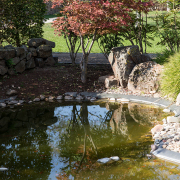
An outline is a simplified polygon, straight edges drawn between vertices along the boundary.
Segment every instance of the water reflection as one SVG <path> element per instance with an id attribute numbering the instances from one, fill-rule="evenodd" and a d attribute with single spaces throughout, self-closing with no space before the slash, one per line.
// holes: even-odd
<path id="1" fill-rule="evenodd" d="M 0 156 L 0 164 L 10 169 L 4 173 L 0 172 L 0 179 L 44 179 L 42 180 L 51 179 L 132 179 L 177 179 L 179 174 L 179 166 L 168 163 L 158 160 L 148 160 L 145 155 L 150 152 L 149 147 L 151 143 L 151 138 L 146 138 L 146 135 L 150 129 L 154 121 L 162 120 L 162 112 L 159 108 L 135 104 L 115 104 L 101 103 L 100 105 L 83 103 L 77 104 L 75 103 L 71 105 L 65 105 L 58 107 L 54 107 L 50 106 L 46 107 L 41 106 L 14 110 L 0 111 L 0 150 L 2 153 Z M 119 156 L 121 160 L 115 163 L 104 165 L 97 164 L 97 159 L 112 156 Z"/>

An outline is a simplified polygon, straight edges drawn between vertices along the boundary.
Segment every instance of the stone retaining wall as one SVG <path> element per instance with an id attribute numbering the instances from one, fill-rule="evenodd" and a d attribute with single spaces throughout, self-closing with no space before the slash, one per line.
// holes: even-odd
<path id="1" fill-rule="evenodd" d="M 27 69 L 31 69 L 37 67 L 42 67 L 46 65 L 49 66 L 53 66 L 56 62 L 57 64 L 57 59 L 52 57 L 52 48 L 56 47 L 55 46 L 55 43 L 42 38 L 33 38 L 28 41 L 27 46 L 23 45 L 20 47 L 13 47 L 12 45 L 8 45 L 4 47 L 0 47 L 0 75 L 4 75 L 7 74 L 12 75 L 16 73 L 21 73 Z"/>

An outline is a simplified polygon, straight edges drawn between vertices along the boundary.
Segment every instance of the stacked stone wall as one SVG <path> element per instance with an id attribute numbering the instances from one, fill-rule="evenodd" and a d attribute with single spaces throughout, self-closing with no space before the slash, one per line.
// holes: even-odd
<path id="1" fill-rule="evenodd" d="M 36 67 L 53 66 L 56 62 L 57 64 L 57 59 L 53 58 L 52 53 L 52 48 L 56 47 L 55 46 L 55 43 L 42 38 L 33 38 L 28 41 L 27 46 L 25 45 L 20 46 L 22 47 L 13 47 L 12 45 L 8 45 L 4 47 L 0 47 L 0 75 L 4 75 L 7 74 L 12 75 L 16 73 L 21 73 L 25 71 L 27 69 L 31 69 Z"/>

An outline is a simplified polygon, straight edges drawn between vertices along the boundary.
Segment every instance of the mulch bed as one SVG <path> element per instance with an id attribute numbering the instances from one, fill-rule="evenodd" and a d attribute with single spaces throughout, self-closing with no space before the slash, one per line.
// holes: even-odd
<path id="1" fill-rule="evenodd" d="M 104 84 L 98 83 L 98 77 L 106 75 L 112 75 L 113 73 L 112 69 L 110 65 L 88 65 L 88 74 L 87 83 L 83 84 L 81 81 L 81 71 L 79 65 L 72 66 L 71 64 L 58 64 L 57 66 L 51 67 L 37 68 L 24 71 L 22 74 L 0 76 L 0 99 L 9 98 L 6 94 L 7 90 L 11 89 L 15 89 L 18 93 L 17 98 L 27 100 L 27 101 L 32 100 L 40 95 L 51 96 L 55 96 L 62 95 L 66 92 L 81 92 L 85 91 L 92 92 L 105 89 Z"/>

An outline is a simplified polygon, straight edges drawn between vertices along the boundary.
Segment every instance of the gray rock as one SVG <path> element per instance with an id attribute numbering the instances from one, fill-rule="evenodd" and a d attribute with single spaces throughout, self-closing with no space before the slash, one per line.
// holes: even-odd
<path id="1" fill-rule="evenodd" d="M 21 73 L 25 71 L 25 65 L 26 61 L 24 60 L 20 61 L 15 67 L 15 71 L 19 73 Z"/>
<path id="2" fill-rule="evenodd" d="M 106 88 L 117 87 L 119 85 L 119 81 L 118 80 L 114 78 L 115 79 L 107 78 L 105 80 L 105 86 Z"/>
<path id="3" fill-rule="evenodd" d="M 41 58 L 49 58 L 47 57 L 52 56 L 52 48 L 48 45 L 40 45 L 37 49 L 37 56 Z"/>
<path id="4" fill-rule="evenodd" d="M 37 53 L 35 48 L 30 48 L 27 50 L 33 54 L 31 55 L 35 57 L 36 55 L 37 57 Z"/>
<path id="5" fill-rule="evenodd" d="M 101 76 L 98 78 L 98 82 L 101 83 L 105 83 L 105 79 L 107 78 L 114 79 L 115 78 L 114 75 L 107 75 L 105 76 Z"/>
<path id="6" fill-rule="evenodd" d="M 0 103 L 0 107 L 6 107 L 6 104 L 4 103 Z"/>
<path id="7" fill-rule="evenodd" d="M 15 48 L 16 52 L 16 56 L 18 57 L 23 54 L 25 54 L 25 49 L 22 47 L 17 47 Z"/>
<path id="8" fill-rule="evenodd" d="M 142 62 L 141 57 L 141 55 L 139 51 L 139 47 L 137 46 L 127 46 L 123 47 L 117 47 L 112 49 L 110 54 L 109 55 L 108 59 L 110 63 L 114 73 L 115 77 L 120 83 L 121 86 L 125 88 L 126 87 L 127 87 L 129 76 L 131 72 L 135 65 L 140 63 Z"/>
<path id="9" fill-rule="evenodd" d="M 0 58 L 0 66 L 1 66 L 5 67 L 6 65 L 5 60 L 1 60 Z"/>
<path id="10" fill-rule="evenodd" d="M 45 42 L 45 39 L 41 38 L 33 38 L 29 40 L 27 44 L 29 47 L 35 47 L 36 48 L 40 46 L 41 45 L 45 44 L 46 40 Z"/>
<path id="11" fill-rule="evenodd" d="M 6 93 L 6 95 L 11 96 L 17 95 L 19 93 L 15 90 L 13 90 L 9 89 Z"/>
<path id="12" fill-rule="evenodd" d="M 7 60 L 9 60 L 15 57 L 16 56 L 16 52 L 15 49 L 6 49 L 5 51 L 5 55 L 4 59 Z M 0 49 L 0 51 L 1 51 L 1 50 Z"/>
<path id="13" fill-rule="evenodd" d="M 27 61 L 26 64 L 26 69 L 31 69 L 36 67 L 36 65 L 33 57 Z"/>
<path id="14" fill-rule="evenodd" d="M 134 93 L 144 93 L 148 94 L 153 91 L 154 92 L 156 92 L 158 90 L 159 86 L 159 77 L 162 70 L 162 66 L 152 61 L 148 61 L 148 62 L 141 63 L 135 66 L 132 71 L 130 75 L 129 74 L 128 86 L 128 90 L 132 91 Z"/>
<path id="15" fill-rule="evenodd" d="M 20 62 L 20 58 L 18 57 L 16 57 L 12 59 L 12 64 L 15 65 L 19 63 Z"/>
<path id="16" fill-rule="evenodd" d="M 42 100 L 42 102 L 45 98 L 45 96 L 44 95 L 40 95 L 40 100 Z"/>
<path id="17" fill-rule="evenodd" d="M 4 49 L 13 49 L 15 48 L 11 45 L 8 45 L 4 46 Z"/>
<path id="18" fill-rule="evenodd" d="M 81 96 L 77 96 L 76 99 L 77 100 L 81 101 L 82 100 L 85 98 Z"/>
<path id="19" fill-rule="evenodd" d="M 67 92 L 66 91 L 65 96 L 73 96 L 75 98 L 77 96 L 77 92 Z"/>
<path id="20" fill-rule="evenodd" d="M 68 95 L 63 98 L 66 100 L 73 100 L 75 98 L 72 96 L 68 96 Z"/>
<path id="21" fill-rule="evenodd" d="M 54 100 L 55 98 L 56 97 L 50 96 L 49 95 L 49 100 Z"/>
<path id="22" fill-rule="evenodd" d="M 61 95 L 59 96 L 57 96 L 56 100 L 62 100 L 63 98 L 63 96 Z"/>
<path id="23" fill-rule="evenodd" d="M 27 61 L 31 59 L 32 55 L 31 51 L 30 53 L 29 51 L 26 56 Z"/>
<path id="24" fill-rule="evenodd" d="M 50 66 L 56 65 L 54 64 L 56 63 L 53 57 L 51 56 L 52 57 L 48 57 L 45 61 L 45 65 Z"/>
<path id="25" fill-rule="evenodd" d="M 13 67 L 12 67 L 8 69 L 8 74 L 10 75 L 14 75 L 16 73 Z"/>
<path id="26" fill-rule="evenodd" d="M 9 105 L 13 105 L 18 103 L 18 101 L 14 100 L 11 101 L 7 104 Z"/>
<path id="27" fill-rule="evenodd" d="M 7 67 L 3 66 L 0 65 L 0 75 L 5 75 L 7 73 L 8 69 Z"/>
<path id="28" fill-rule="evenodd" d="M 37 102 L 41 101 L 40 100 L 40 98 L 36 98 L 32 101 Z"/>
<path id="29" fill-rule="evenodd" d="M 45 63 L 42 58 L 35 58 L 35 62 L 36 66 L 41 67 L 43 67 Z"/>

